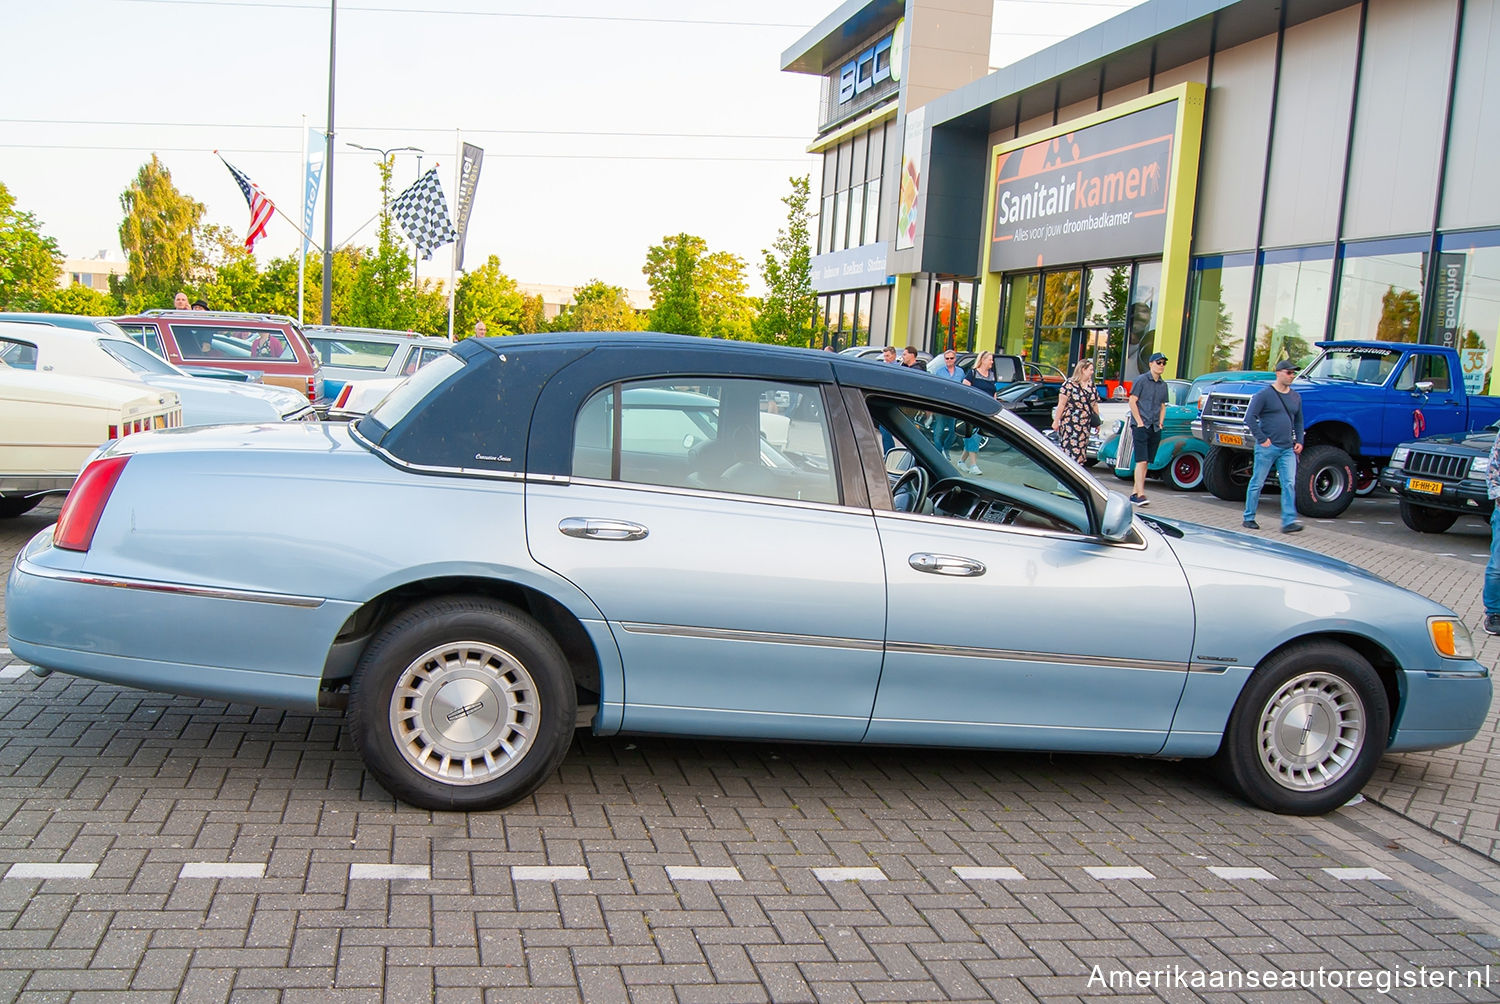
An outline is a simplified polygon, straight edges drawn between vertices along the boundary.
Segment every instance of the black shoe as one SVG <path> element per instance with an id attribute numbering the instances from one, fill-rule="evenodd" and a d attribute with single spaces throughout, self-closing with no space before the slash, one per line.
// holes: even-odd
<path id="1" fill-rule="evenodd" d="M 1245 520 L 1242 525 L 1244 529 L 1258 530 L 1260 529 L 1259 524 L 1253 519 L 1251 520 Z"/>
<path id="2" fill-rule="evenodd" d="M 1290 534 L 1300 532 L 1305 529 L 1304 525 L 1299 522 L 1293 522 L 1282 527 L 1282 532 Z"/>
<path id="3" fill-rule="evenodd" d="M 1493 635 L 1500 635 L 1500 614 L 1487 614 L 1484 619 L 1483 627 L 1486 633 Z"/>

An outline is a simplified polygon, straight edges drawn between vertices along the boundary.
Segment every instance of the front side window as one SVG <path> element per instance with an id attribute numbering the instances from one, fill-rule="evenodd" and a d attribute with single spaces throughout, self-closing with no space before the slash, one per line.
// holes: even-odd
<path id="1" fill-rule="evenodd" d="M 839 497 L 832 459 L 831 439 L 818 388 L 768 381 L 713 378 L 677 380 L 646 380 L 608 386 L 595 393 L 580 410 L 575 426 L 572 471 L 574 477 L 810 501 L 837 502 Z"/>
<path id="2" fill-rule="evenodd" d="M 907 404 L 876 398 L 871 401 L 871 418 L 903 448 L 887 454 L 887 467 L 893 487 L 893 509 L 990 524 L 1073 533 L 1090 533 L 1091 510 L 1083 493 L 1062 471 L 1067 462 L 1043 444 L 1033 443 L 999 423 L 941 410 L 926 411 Z M 907 473 L 920 467 L 921 476 Z"/>

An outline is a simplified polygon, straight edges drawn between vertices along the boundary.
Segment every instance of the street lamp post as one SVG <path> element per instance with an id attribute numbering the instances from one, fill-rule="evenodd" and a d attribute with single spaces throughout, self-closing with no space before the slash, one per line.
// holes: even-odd
<path id="1" fill-rule="evenodd" d="M 389 148 L 379 148 L 346 141 L 346 145 L 356 149 L 379 154 L 383 164 L 399 152 L 412 152 L 417 155 L 418 169 L 418 176 L 420 179 L 420 167 L 421 159 L 425 152 L 422 148 L 408 145 Z M 386 210 L 387 202 L 383 191 L 382 198 L 382 214 Z M 414 253 L 414 288 L 417 280 L 416 263 L 416 256 Z"/>

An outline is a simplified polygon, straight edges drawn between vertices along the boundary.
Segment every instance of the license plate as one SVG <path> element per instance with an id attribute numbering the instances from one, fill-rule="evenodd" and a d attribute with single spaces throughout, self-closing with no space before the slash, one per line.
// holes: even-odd
<path id="1" fill-rule="evenodd" d="M 1413 478 L 1408 480 L 1407 487 L 1409 491 L 1437 495 L 1441 495 L 1443 487 L 1441 482 Z"/>
<path id="2" fill-rule="evenodd" d="M 1238 434 L 1224 433 L 1217 433 L 1217 442 L 1225 445 L 1240 446 L 1244 446 L 1244 437 Z"/>

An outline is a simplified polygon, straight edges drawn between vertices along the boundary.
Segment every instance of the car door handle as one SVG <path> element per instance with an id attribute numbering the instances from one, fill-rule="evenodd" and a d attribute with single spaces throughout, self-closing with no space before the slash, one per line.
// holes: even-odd
<path id="1" fill-rule="evenodd" d="M 559 530 L 565 535 L 582 539 L 631 541 L 645 539 L 648 535 L 648 529 L 640 524 L 617 520 L 576 517 L 568 517 L 559 522 Z"/>
<path id="2" fill-rule="evenodd" d="M 910 556 L 908 560 L 911 567 L 918 571 L 949 576 L 975 577 L 985 574 L 987 568 L 983 563 L 970 559 L 956 556 L 925 553 L 918 553 Z"/>

